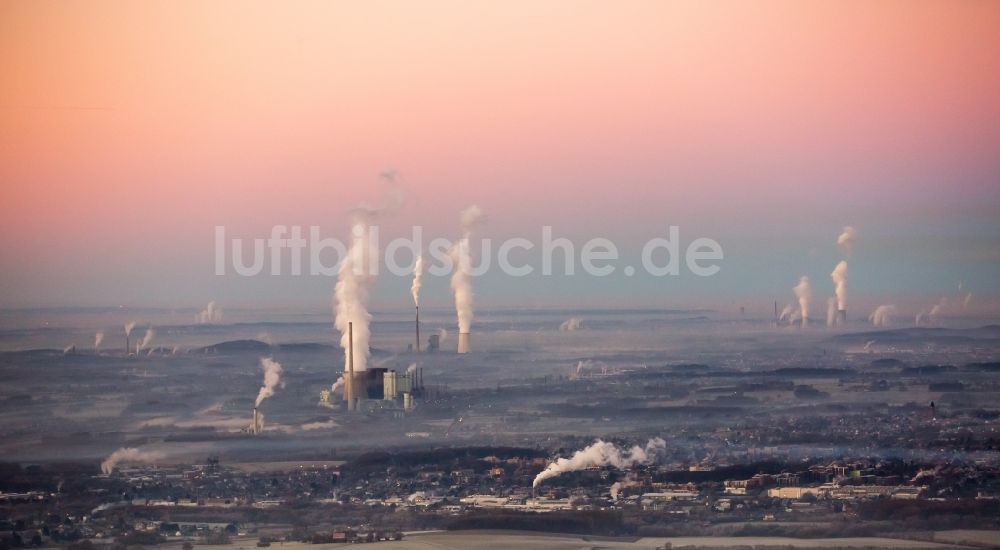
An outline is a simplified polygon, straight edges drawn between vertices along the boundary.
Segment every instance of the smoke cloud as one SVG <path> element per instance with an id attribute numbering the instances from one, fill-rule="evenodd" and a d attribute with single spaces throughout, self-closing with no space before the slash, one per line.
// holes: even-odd
<path id="1" fill-rule="evenodd" d="M 195 322 L 199 324 L 208 324 L 221 322 L 223 318 L 223 313 L 221 309 L 217 307 L 215 301 L 210 301 L 205 308 L 195 316 Z"/>
<path id="2" fill-rule="evenodd" d="M 895 305 L 879 305 L 868 318 L 873 325 L 880 327 L 888 326 L 892 321 L 892 316 L 896 314 L 897 309 Z"/>
<path id="3" fill-rule="evenodd" d="M 101 464 L 101 469 L 104 474 L 110 474 L 119 463 L 151 463 L 165 459 L 165 454 L 155 451 L 143 451 L 136 448 L 127 448 L 123 447 L 118 449 L 105 459 Z"/>
<path id="4" fill-rule="evenodd" d="M 837 301 L 837 306 L 839 310 L 846 310 L 847 294 L 847 288 L 848 266 L 846 261 L 840 261 L 830 275 L 835 287 L 835 293 Z"/>
<path id="5" fill-rule="evenodd" d="M 150 326 L 146 331 L 144 336 L 140 343 L 138 344 L 137 351 L 146 348 L 152 341 L 155 336 L 155 330 Z"/>
<path id="6" fill-rule="evenodd" d="M 599 439 L 593 444 L 582 450 L 578 451 L 570 458 L 559 458 L 550 464 L 534 478 L 533 487 L 537 487 L 546 480 L 566 473 L 593 467 L 611 466 L 622 470 L 636 466 L 652 464 L 662 456 L 666 449 L 666 444 L 664 440 L 658 437 L 651 439 L 643 448 L 637 445 L 627 450 L 623 450 L 608 442 Z"/>
<path id="7" fill-rule="evenodd" d="M 812 298 L 812 293 L 808 276 L 801 276 L 799 282 L 793 289 L 799 303 L 799 313 L 801 317 L 802 326 L 804 327 L 808 325 L 809 307 L 810 301 Z"/>
<path id="8" fill-rule="evenodd" d="M 345 381 L 344 377 L 340 376 L 331 386 L 331 393 L 335 392 L 342 391 Z"/>
<path id="9" fill-rule="evenodd" d="M 582 327 L 582 320 L 579 318 L 571 318 L 561 323 L 559 330 L 561 331 L 568 332 L 576 331 Z"/>
<path id="10" fill-rule="evenodd" d="M 470 240 L 472 232 L 477 226 L 485 222 L 486 217 L 480 208 L 476 205 L 472 205 L 462 211 L 460 215 L 460 220 L 462 231 L 462 238 L 451 247 L 450 254 L 455 267 L 451 280 L 451 286 L 454 294 L 459 330 L 460 334 L 470 332 L 473 315 L 473 297 L 471 281 L 471 263 Z"/>
<path id="11" fill-rule="evenodd" d="M 136 322 L 133 321 L 128 323 L 124 325 L 124 329 L 126 336 L 129 336 L 136 325 Z"/>
<path id="12" fill-rule="evenodd" d="M 280 382 L 280 378 L 282 370 L 281 365 L 277 362 L 270 358 L 261 358 L 261 367 L 264 372 L 264 381 L 256 399 L 255 406 L 259 407 L 262 401 L 273 395 L 276 388 Z"/>
<path id="13" fill-rule="evenodd" d="M 786 322 L 784 321 L 792 322 L 795 311 L 794 307 L 790 304 L 787 304 L 782 310 L 779 316 L 779 322 Z"/>
<path id="14" fill-rule="evenodd" d="M 94 347 L 95 351 L 97 351 L 102 343 L 105 335 L 103 331 L 100 331 L 95 334 Z"/>
<path id="15" fill-rule="evenodd" d="M 419 307 L 419 295 L 422 284 L 423 268 L 423 260 L 421 255 L 417 255 L 415 262 L 413 280 L 411 286 L 411 292 L 415 306 Z"/>
<path id="16" fill-rule="evenodd" d="M 850 256 L 856 239 L 856 231 L 854 227 L 850 226 L 845 226 L 837 239 L 837 244 L 840 249 L 845 255 Z"/>
<path id="17" fill-rule="evenodd" d="M 370 207 L 364 203 L 351 210 L 352 220 L 351 228 L 352 238 L 351 245 L 341 265 L 334 291 L 335 328 L 341 333 L 341 346 L 345 354 L 345 371 L 350 353 L 349 326 L 353 325 L 354 353 L 354 371 L 366 371 L 370 350 L 370 315 L 367 309 L 370 290 L 375 280 L 379 252 L 373 242 L 371 232 L 371 223 L 381 215 L 394 212 L 403 204 L 403 194 L 396 184 L 398 173 L 394 170 L 386 170 L 379 175 L 388 185 L 386 203 L 379 207 Z"/>

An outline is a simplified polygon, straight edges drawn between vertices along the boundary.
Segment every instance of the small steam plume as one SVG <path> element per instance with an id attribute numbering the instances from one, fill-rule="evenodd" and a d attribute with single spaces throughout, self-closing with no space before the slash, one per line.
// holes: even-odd
<path id="1" fill-rule="evenodd" d="M 103 341 L 105 335 L 103 331 L 98 331 L 95 335 L 94 346 L 94 350 L 97 351 L 100 347 Z"/>
<path id="2" fill-rule="evenodd" d="M 888 326 L 892 321 L 892 316 L 896 314 L 897 309 L 895 305 L 879 305 L 868 318 L 873 325 L 880 327 Z"/>
<path id="3" fill-rule="evenodd" d="M 863 347 L 863 351 L 870 353 L 874 351 L 873 347 L 876 342 L 875 340 L 868 340 Z"/>
<path id="4" fill-rule="evenodd" d="M 407 373 L 411 374 L 416 372 L 417 368 L 417 363 L 411 363 L 407 368 Z"/>
<path id="5" fill-rule="evenodd" d="M 137 351 L 146 348 L 152 341 L 155 336 L 155 331 L 152 327 L 148 327 L 146 331 L 144 336 L 140 343 L 138 344 Z"/>
<path id="6" fill-rule="evenodd" d="M 444 343 L 448 337 L 448 331 L 443 328 L 438 329 L 439 343 Z"/>
<path id="7" fill-rule="evenodd" d="M 808 325 L 809 308 L 809 304 L 812 297 L 812 293 L 808 276 L 802 276 L 799 281 L 799 282 L 793 289 L 799 303 L 799 313 L 801 317 L 802 326 L 804 327 Z"/>
<path id="8" fill-rule="evenodd" d="M 216 306 L 216 302 L 214 300 L 209 302 L 203 310 L 195 316 L 195 322 L 199 324 L 209 324 L 222 322 L 223 317 L 223 313 L 221 309 Z"/>
<path id="9" fill-rule="evenodd" d="M 973 295 L 970 291 L 965 297 L 963 301 L 963 308 L 968 308 L 971 302 Z"/>
<path id="10" fill-rule="evenodd" d="M 413 281 L 411 285 L 411 293 L 415 306 L 419 307 L 419 295 L 422 284 L 423 268 L 423 263 L 422 256 L 418 255 L 415 261 Z"/>
<path id="11" fill-rule="evenodd" d="M 367 370 L 367 362 L 370 355 L 370 315 L 367 309 L 370 289 L 374 283 L 377 272 L 378 251 L 373 243 L 370 224 L 381 215 L 395 211 L 402 205 L 402 193 L 396 185 L 397 171 L 388 170 L 381 173 L 381 178 L 389 184 L 386 204 L 380 207 L 371 207 L 363 204 L 351 210 L 352 218 L 351 228 L 352 236 L 351 245 L 341 265 L 334 291 L 335 328 L 341 332 L 341 346 L 344 351 L 346 366 L 350 353 L 349 326 L 353 325 L 354 361 L 355 372 Z"/>
<path id="12" fill-rule="evenodd" d="M 578 361 L 573 374 L 570 378 L 579 379 L 587 371 L 596 368 L 600 368 L 602 376 L 603 375 L 607 374 L 608 368 L 606 364 L 600 361 L 595 361 L 587 359 L 589 360 L 584 360 Z"/>
<path id="13" fill-rule="evenodd" d="M 136 324 L 135 320 L 124 325 L 124 330 L 127 337 L 129 336 L 136 325 Z"/>
<path id="14" fill-rule="evenodd" d="M 101 469 L 104 474 L 110 474 L 119 463 L 151 463 L 165 459 L 165 454 L 155 451 L 145 451 L 135 448 L 127 448 L 123 447 L 118 449 L 105 459 L 101 464 Z"/>
<path id="15" fill-rule="evenodd" d="M 782 310 L 779 316 L 779 322 L 793 322 L 793 318 L 796 313 L 795 308 L 791 304 L 787 304 Z"/>
<path id="16" fill-rule="evenodd" d="M 847 268 L 848 266 L 846 261 L 840 261 L 831 274 L 831 278 L 834 284 L 838 310 L 846 310 L 847 292 L 847 283 L 848 273 Z"/>
<path id="17" fill-rule="evenodd" d="M 628 481 L 624 482 L 618 481 L 610 486 L 609 490 L 611 498 L 616 501 L 618 500 L 622 490 L 627 487 L 634 487 L 638 485 L 635 481 Z"/>
<path id="18" fill-rule="evenodd" d="M 562 474 L 594 467 L 611 466 L 622 470 L 639 465 L 646 465 L 654 463 L 666 451 L 666 444 L 664 440 L 658 437 L 648 441 L 643 448 L 637 445 L 627 450 L 622 450 L 611 443 L 599 439 L 585 449 L 578 451 L 570 458 L 559 458 L 550 464 L 534 478 L 533 488 L 537 487 L 544 481 Z"/>
<path id="19" fill-rule="evenodd" d="M 849 257 L 852 251 L 856 238 L 856 230 L 850 225 L 844 227 L 837 239 L 837 245 L 844 254 Z"/>
<path id="20" fill-rule="evenodd" d="M 938 303 L 932 306 L 929 312 L 922 311 L 917 314 L 915 318 L 915 326 L 932 325 L 937 324 L 938 319 L 943 309 L 948 303 L 947 297 L 943 297 Z"/>
<path id="21" fill-rule="evenodd" d="M 340 376 L 331 386 L 331 393 L 342 391 L 345 383 L 345 380 L 343 376 Z"/>
<path id="22" fill-rule="evenodd" d="M 572 332 L 577 330 L 582 327 L 582 319 L 573 317 L 561 323 L 559 330 L 565 332 Z"/>
<path id="23" fill-rule="evenodd" d="M 454 293 L 458 324 L 460 334 L 469 333 L 473 317 L 473 297 L 471 281 L 471 263 L 470 240 L 473 229 L 486 221 L 486 217 L 480 208 L 476 205 L 472 205 L 462 211 L 460 217 L 462 232 L 462 238 L 452 246 L 450 253 L 454 266 L 454 272 L 451 279 L 451 287 Z"/>
<path id="24" fill-rule="evenodd" d="M 274 394 L 275 389 L 281 381 L 280 379 L 282 368 L 279 363 L 270 358 L 261 358 L 261 367 L 264 372 L 264 381 L 256 399 L 255 407 L 259 407 L 263 401 Z"/>
<path id="25" fill-rule="evenodd" d="M 75 344 L 70 344 L 72 345 L 66 346 L 63 350 L 63 355 L 66 355 L 76 353 L 76 348 Z"/>
<path id="26" fill-rule="evenodd" d="M 836 323 L 837 310 L 836 305 L 836 298 L 830 297 L 827 301 L 826 326 L 833 327 Z"/>

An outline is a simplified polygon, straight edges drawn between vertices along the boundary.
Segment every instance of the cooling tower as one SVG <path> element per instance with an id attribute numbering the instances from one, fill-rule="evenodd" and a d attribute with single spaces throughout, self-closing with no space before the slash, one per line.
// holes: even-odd
<path id="1" fill-rule="evenodd" d="M 261 430 L 261 426 L 259 414 L 258 410 L 255 406 L 252 410 L 252 415 L 250 429 L 251 434 L 255 435 L 259 434 Z"/>
<path id="2" fill-rule="evenodd" d="M 471 352 L 470 333 L 465 333 L 460 333 L 458 338 L 458 342 L 457 353 L 462 354 Z"/>
<path id="3" fill-rule="evenodd" d="M 835 324 L 842 326 L 846 325 L 847 321 L 847 316 L 846 309 L 839 309 L 837 312 L 837 323 Z"/>

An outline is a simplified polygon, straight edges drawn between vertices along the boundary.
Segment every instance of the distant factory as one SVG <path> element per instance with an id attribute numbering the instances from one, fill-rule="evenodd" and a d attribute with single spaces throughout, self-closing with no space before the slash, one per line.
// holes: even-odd
<path id="1" fill-rule="evenodd" d="M 388 409 L 411 411 L 414 406 L 414 398 L 424 395 L 423 368 L 415 367 L 402 371 L 379 367 L 374 367 L 355 373 L 349 382 L 345 377 L 344 390 L 344 400 L 348 410 L 370 411 Z M 335 398 L 331 390 L 325 389 L 320 392 L 320 405 L 333 407 Z"/>

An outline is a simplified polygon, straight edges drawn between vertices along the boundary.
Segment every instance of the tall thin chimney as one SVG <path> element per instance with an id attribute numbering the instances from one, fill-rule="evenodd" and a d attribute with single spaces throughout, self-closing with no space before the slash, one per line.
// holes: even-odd
<path id="1" fill-rule="evenodd" d="M 129 336 L 128 332 L 125 333 L 126 339 L 125 352 L 125 356 L 128 357 L 130 353 L 130 349 Z"/>
<path id="2" fill-rule="evenodd" d="M 353 339 L 353 323 L 349 321 L 349 330 L 348 371 L 346 378 L 346 390 L 345 394 L 347 397 L 349 411 L 355 410 L 354 382 L 354 362 Z"/>
<path id="3" fill-rule="evenodd" d="M 457 353 L 462 354 L 469 353 L 470 349 L 471 351 L 470 333 L 467 332 L 459 334 L 458 343 Z"/>
<path id="4" fill-rule="evenodd" d="M 416 306 L 416 316 L 415 320 L 416 338 L 416 346 L 415 348 L 417 353 L 421 352 L 420 335 L 420 331 L 419 310 L 419 306 Z"/>
<path id="5" fill-rule="evenodd" d="M 847 321 L 847 314 L 846 309 L 839 309 L 837 313 L 837 324 L 842 326 L 846 325 Z"/>

